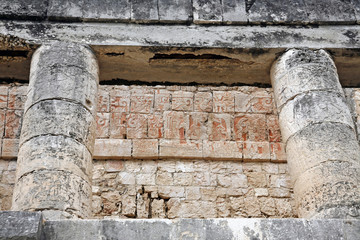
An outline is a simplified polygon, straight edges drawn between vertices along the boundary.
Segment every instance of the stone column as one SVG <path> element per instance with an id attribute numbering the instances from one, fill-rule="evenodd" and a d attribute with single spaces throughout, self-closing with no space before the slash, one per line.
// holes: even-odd
<path id="1" fill-rule="evenodd" d="M 98 84 L 98 65 L 92 50 L 85 46 L 72 43 L 59 42 L 48 45 L 43 45 L 34 53 L 31 64 L 30 82 L 25 107 L 18 157 L 15 187 L 13 197 L 12 210 L 35 211 L 44 211 L 45 217 L 54 218 L 72 217 L 87 218 L 91 215 L 91 196 L 92 158 L 95 136 L 95 122 Z"/>
<path id="2" fill-rule="evenodd" d="M 297 205 L 299 217 L 306 218 L 359 218 L 360 208 L 360 149 L 353 120 L 349 108 L 346 103 L 343 91 L 339 81 L 335 65 L 328 53 L 323 50 L 301 50 L 291 49 L 279 58 L 273 66 L 271 72 L 272 83 L 279 116 L 280 126 L 284 143 L 286 143 L 286 153 L 291 177 L 294 183 L 294 194 Z"/>

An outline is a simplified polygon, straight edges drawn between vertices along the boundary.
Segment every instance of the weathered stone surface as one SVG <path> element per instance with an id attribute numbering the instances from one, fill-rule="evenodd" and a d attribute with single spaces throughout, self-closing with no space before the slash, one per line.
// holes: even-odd
<path id="1" fill-rule="evenodd" d="M 3 139 L 2 146 L 2 150 L 1 157 L 6 159 L 9 158 L 16 158 L 18 155 L 19 143 L 19 139 Z"/>
<path id="2" fill-rule="evenodd" d="M 89 1 L 79 0 L 49 0 L 49 5 L 47 14 L 50 19 L 61 20 L 68 20 L 99 21 L 110 21 L 121 22 L 130 20 L 130 5 L 129 0 L 121 0 L 117 1 L 105 0 L 107 1 L 99 0 L 93 0 Z"/>
<path id="3" fill-rule="evenodd" d="M 192 1 L 190 0 L 158 0 L 159 16 L 159 20 L 162 22 L 187 22 L 191 20 L 192 14 Z"/>
<path id="4" fill-rule="evenodd" d="M 203 156 L 204 158 L 213 159 L 225 159 L 238 160 L 242 160 L 243 156 L 242 155 L 243 143 L 241 142 L 229 141 L 204 141 L 203 144 Z"/>
<path id="5" fill-rule="evenodd" d="M 55 135 L 63 135 L 74 139 L 85 145 L 92 154 L 94 145 L 96 124 L 94 116 L 81 105 L 75 103 L 59 100 L 46 100 L 34 105 L 26 112 L 23 121 L 21 140 L 21 144 L 33 137 L 37 136 L 50 134 Z"/>
<path id="6" fill-rule="evenodd" d="M 360 167 L 359 163 L 351 163 L 338 160 L 324 162 L 310 169 L 302 174 L 297 180 L 295 184 L 294 191 L 297 196 L 296 200 L 300 217 L 309 218 L 360 218 Z M 308 182 L 310 178 L 312 182 Z"/>
<path id="7" fill-rule="evenodd" d="M 320 123 L 322 124 L 311 125 L 305 128 L 288 140 L 286 149 L 291 176 L 292 176 L 294 180 L 298 178 L 304 172 L 324 162 L 340 160 L 352 163 L 360 163 L 360 156 L 359 154 L 360 150 L 358 140 L 357 140 L 355 131 L 346 125 L 333 123 Z"/>
<path id="8" fill-rule="evenodd" d="M 13 198 L 12 209 L 28 211 L 55 209 L 68 212 L 74 217 L 75 216 L 82 218 L 89 218 L 91 215 L 91 186 L 88 181 L 86 181 L 70 172 L 66 171 L 46 170 L 38 170 L 40 171 L 35 171 L 21 177 L 15 186 Z"/>
<path id="9" fill-rule="evenodd" d="M 140 159 L 144 158 L 157 159 L 158 157 L 159 146 L 158 139 L 134 139 L 133 142 L 132 157 L 135 158 L 140 158 Z"/>
<path id="10" fill-rule="evenodd" d="M 343 239 L 356 240 L 358 237 L 358 230 L 360 223 L 358 220 L 337 220 L 333 219 L 327 220 L 281 219 L 208 219 L 204 220 L 200 219 L 162 220 L 88 220 L 46 221 L 43 232 L 46 239 L 56 239 L 63 240 L 73 238 L 80 239 L 85 238 L 91 240 L 99 239 L 102 237 L 109 239 L 118 238 L 121 232 L 121 239 L 155 239 L 159 238 L 168 239 L 193 239 L 194 235 L 198 239 L 278 239 L 282 240 L 289 239 Z"/>
<path id="11" fill-rule="evenodd" d="M 49 45 L 44 45 L 35 52 L 32 59 L 32 64 L 30 76 L 30 81 L 27 100 L 25 106 L 25 111 L 37 102 L 49 99 L 61 99 L 76 102 L 81 104 L 91 112 L 95 116 L 97 104 L 98 76 L 98 67 L 97 62 L 93 53 L 89 48 L 81 45 L 64 43 L 60 43 L 62 42 Z M 67 61 L 59 62 L 59 58 L 67 59 Z"/>
<path id="12" fill-rule="evenodd" d="M 272 83 L 278 110 L 280 111 L 285 103 L 286 103 L 291 99 L 300 94 L 308 92 L 309 90 L 330 91 L 337 93 L 343 97 L 343 91 L 339 81 L 335 66 L 329 54 L 323 50 L 314 51 L 308 50 L 299 50 L 291 49 L 282 55 L 278 61 L 273 66 L 271 72 Z"/>
<path id="13" fill-rule="evenodd" d="M 157 0 L 132 0 L 131 3 L 131 21 L 139 22 L 143 22 L 145 23 L 150 22 L 159 21 L 158 3 Z"/>
<path id="14" fill-rule="evenodd" d="M 46 17 L 46 11 L 47 5 L 49 0 L 33 0 L 29 2 L 28 0 L 2 0 L 1 3 L 2 7 L 0 11 L 0 16 L 7 18 L 19 18 L 23 19 L 30 18 L 41 19 Z"/>
<path id="15" fill-rule="evenodd" d="M 320 0 L 315 2 L 311 1 L 305 1 L 306 9 L 307 14 L 308 12 L 308 18 L 311 23 L 321 23 L 325 24 L 334 23 L 355 23 L 356 21 L 354 10 L 351 0 Z"/>
<path id="16" fill-rule="evenodd" d="M 181 156 L 184 158 L 202 158 L 203 154 L 202 149 L 202 143 L 201 141 L 181 140 L 167 140 L 163 139 L 165 140 L 160 140 L 160 144 L 159 157 L 168 158 L 172 157 Z"/>
<path id="17" fill-rule="evenodd" d="M 347 125 L 354 130 L 354 125 L 350 111 L 343 97 L 333 92 L 314 91 L 298 96 L 293 100 L 284 106 L 281 111 L 279 117 L 280 127 L 282 135 L 283 141 L 286 142 L 288 138 L 310 124 L 314 124 L 318 123 L 327 122 L 341 123 Z"/>
<path id="18" fill-rule="evenodd" d="M 221 1 L 219 0 L 193 0 L 193 5 L 194 23 L 218 23 L 222 21 L 222 8 Z"/>
<path id="19" fill-rule="evenodd" d="M 306 23 L 308 18 L 307 13 L 305 8 L 305 4 L 303 0 L 280 0 L 275 1 L 267 0 L 255 0 L 252 5 L 248 11 L 249 15 L 249 22 L 254 23 L 266 23 L 270 24 L 283 23 Z"/>
<path id="20" fill-rule="evenodd" d="M 96 159 L 110 159 L 108 158 L 115 159 L 119 158 L 121 159 L 126 158 L 130 158 L 131 157 L 132 149 L 132 144 L 131 140 L 123 139 L 97 139 L 95 142 L 94 153 L 93 157 Z"/>
<path id="21" fill-rule="evenodd" d="M 247 17 L 245 4 L 245 0 L 221 0 L 222 4 L 223 14 L 222 12 L 223 18 L 223 22 L 230 23 L 239 23 L 246 24 L 248 19 Z"/>
<path id="22" fill-rule="evenodd" d="M 0 239 L 3 240 L 8 239 L 31 240 L 40 240 L 43 226 L 42 225 L 42 218 L 41 213 L 20 212 L 0 211 Z"/>
<path id="23" fill-rule="evenodd" d="M 31 139 L 23 144 L 20 149 L 18 156 L 18 162 L 17 175 L 19 179 L 22 176 L 37 170 L 47 170 L 52 171 L 52 170 L 73 172 L 76 175 L 87 181 L 90 181 L 89 177 L 92 173 L 92 156 L 86 147 L 78 142 L 70 138 L 62 136 L 39 136 Z"/>
<path id="24" fill-rule="evenodd" d="M 356 0 L 352 0 L 352 3 L 354 7 L 355 16 L 358 24 L 359 22 L 360 24 L 360 2 Z"/>

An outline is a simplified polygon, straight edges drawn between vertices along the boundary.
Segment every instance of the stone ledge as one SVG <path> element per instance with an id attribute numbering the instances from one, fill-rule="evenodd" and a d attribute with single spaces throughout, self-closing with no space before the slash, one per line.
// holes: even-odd
<path id="1" fill-rule="evenodd" d="M 159 219 L 154 220 L 71 220 L 49 221 L 45 223 L 44 230 L 44 235 L 46 239 L 85 239 L 89 240 L 96 239 L 119 239 L 119 235 L 123 239 L 229 239 L 317 239 L 341 239 L 354 240 L 359 238 L 360 220 L 345 220 L 341 219 L 317 220 L 293 219 L 243 219 L 190 219 L 168 220 Z"/>
<path id="2" fill-rule="evenodd" d="M 35 240 L 40 239 L 41 234 L 42 230 L 42 214 L 37 212 L 27 212 L 5 211 L 0 211 L 0 240 L 6 239 L 29 240 Z"/>

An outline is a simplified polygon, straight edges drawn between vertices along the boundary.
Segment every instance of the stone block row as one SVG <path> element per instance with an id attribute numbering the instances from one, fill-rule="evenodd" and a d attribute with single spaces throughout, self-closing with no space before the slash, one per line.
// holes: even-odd
<path id="1" fill-rule="evenodd" d="M 94 161 L 93 190 L 93 210 L 96 217 L 116 216 L 138 218 L 189 218 L 224 217 L 287 217 L 294 216 L 291 185 L 287 171 L 286 164 L 266 163 L 245 163 L 229 161 L 179 160 L 152 160 L 138 161 L 128 160 L 122 161 L 118 160 Z"/>
<path id="2" fill-rule="evenodd" d="M 0 211 L 10 210 L 15 180 L 16 164 L 17 164 L 15 160 L 8 160 L 0 159 Z"/>
<path id="3" fill-rule="evenodd" d="M 2 1 L 3 7 L 0 11 L 0 16 L 4 18 L 37 19 L 45 19 L 47 16 L 50 20 L 75 21 L 126 22 L 145 23 L 186 23 L 193 22 L 197 24 L 222 23 L 231 24 L 257 24 L 262 23 L 275 24 L 280 23 L 303 24 L 311 23 L 330 24 L 338 23 L 345 24 L 353 24 L 360 21 L 360 3 L 356 0 L 319 0 L 315 1 L 293 0 L 282 1 L 260 0 L 253 1 L 247 0 L 170 0 L 145 0 L 147 1 L 131 0 L 108 1 L 94 0 L 89 1 L 81 0 L 32 0 L 30 3 L 25 0 L 7 0 Z"/>
<path id="4" fill-rule="evenodd" d="M 255 142 L 227 141 L 210 141 L 206 140 L 202 141 L 189 140 L 145 139 L 97 139 L 95 142 L 94 159 L 128 159 L 132 158 L 139 159 L 166 159 L 170 158 L 189 159 L 202 159 L 225 160 L 250 161 L 261 161 L 286 162 L 285 146 L 283 143 Z"/>

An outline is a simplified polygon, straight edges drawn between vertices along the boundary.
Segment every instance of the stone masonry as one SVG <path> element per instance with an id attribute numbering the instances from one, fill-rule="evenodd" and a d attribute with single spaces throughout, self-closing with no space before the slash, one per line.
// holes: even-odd
<path id="1" fill-rule="evenodd" d="M 360 218 L 360 149 L 355 127 L 351 112 L 346 102 L 344 92 L 339 82 L 335 66 L 329 54 L 323 50 L 300 50 L 292 49 L 283 54 L 272 68 L 272 81 L 277 108 L 279 112 L 279 120 L 283 141 L 286 145 L 286 151 L 291 177 L 294 183 L 294 192 L 299 216 L 305 218 Z"/>
<path id="2" fill-rule="evenodd" d="M 95 118 L 97 102 L 98 74 L 98 68 L 96 60 L 91 50 L 85 46 L 76 44 L 60 42 L 40 47 L 34 54 L 31 65 L 30 83 L 24 108 L 24 116 L 22 124 L 16 173 L 15 186 L 13 195 L 12 210 L 34 211 L 45 211 L 50 217 L 54 215 L 72 216 L 86 218 L 91 216 L 91 191 L 92 157 L 95 135 L 96 123 Z"/>

